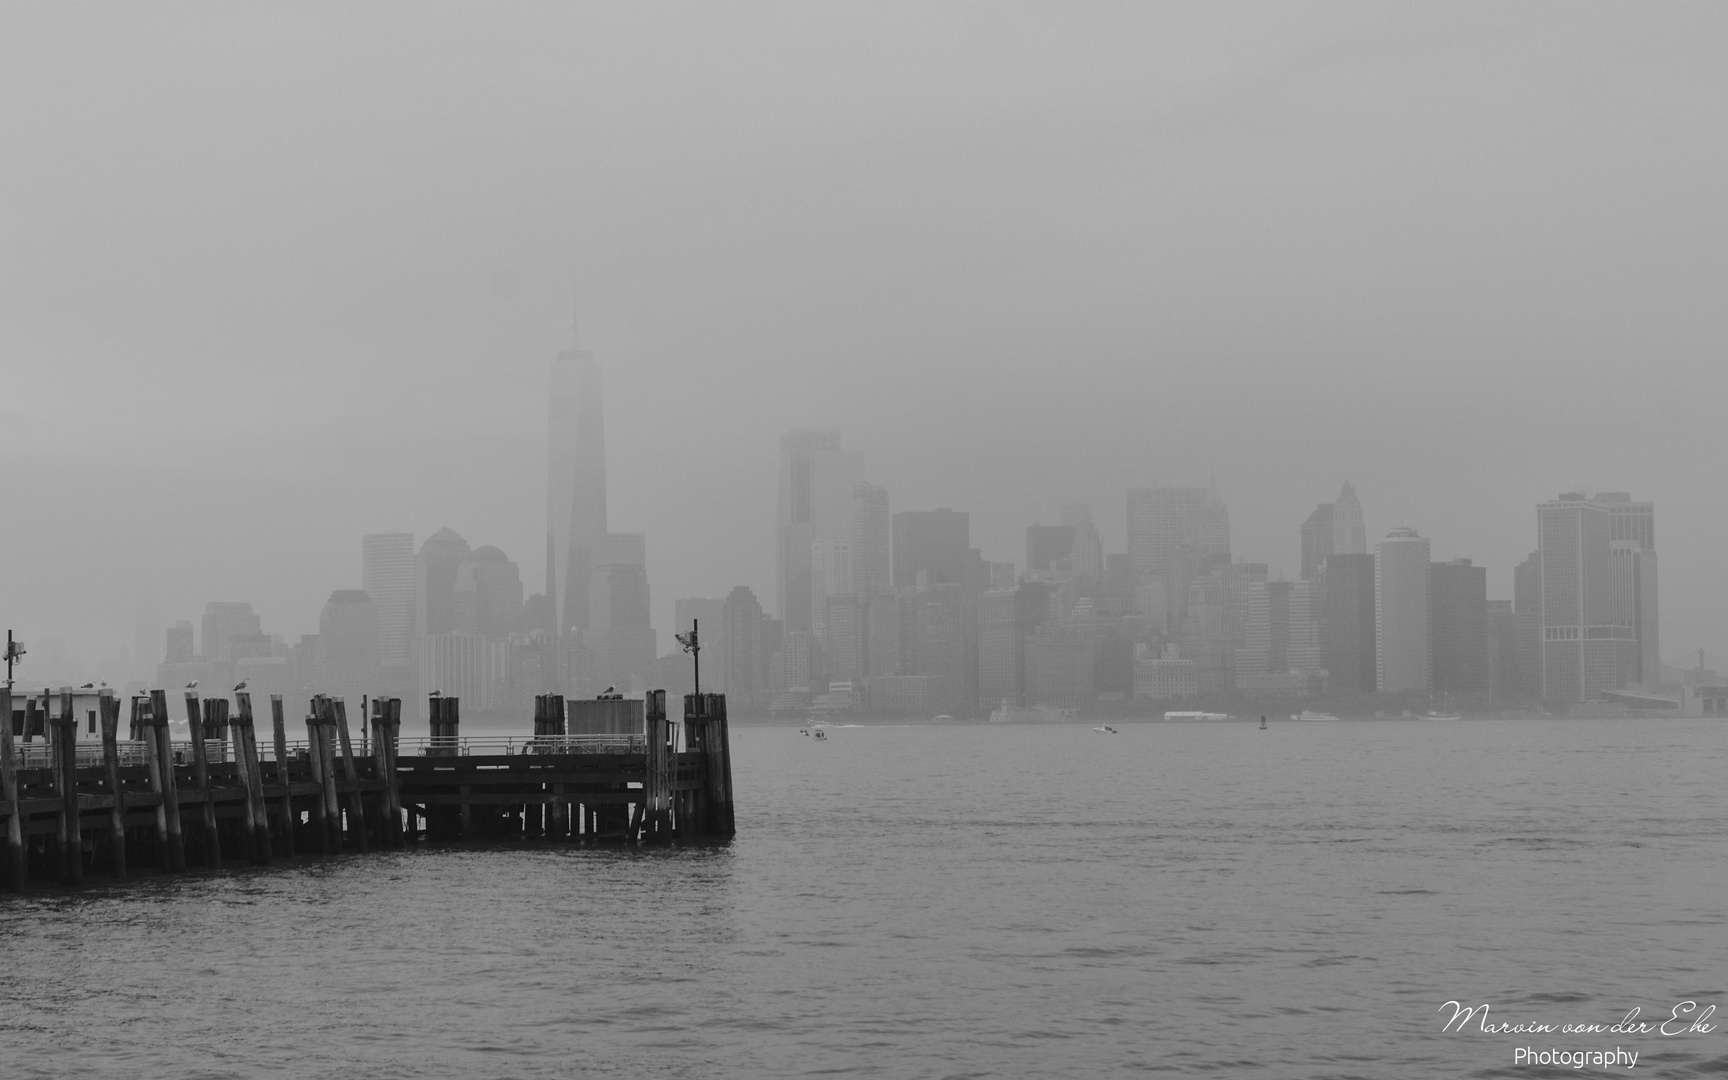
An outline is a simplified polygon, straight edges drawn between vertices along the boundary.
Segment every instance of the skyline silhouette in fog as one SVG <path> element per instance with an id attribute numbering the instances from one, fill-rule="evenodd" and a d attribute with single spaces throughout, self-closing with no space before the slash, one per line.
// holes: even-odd
<path id="1" fill-rule="evenodd" d="M 1489 596 L 1510 597 L 1513 566 L 1535 548 L 1536 504 L 1578 487 L 1631 491 L 1661 515 L 1663 660 L 1728 651 L 1718 554 L 1728 533 L 1712 446 L 1723 334 L 1724 171 L 1723 13 L 1710 8 L 1341 6 L 1113 9 L 942 7 L 505 10 L 15 10 L 0 16 L 0 133 L 13 153 L 0 190 L 0 422 L 4 617 L 32 647 L 59 638 L 94 667 L 131 649 L 141 603 L 153 601 L 160 625 L 198 617 L 208 601 L 249 600 L 269 633 L 310 634 L 331 591 L 359 587 L 362 534 L 451 528 L 516 560 L 531 593 L 544 587 L 547 367 L 571 342 L 571 301 L 606 379 L 609 528 L 643 534 L 661 652 L 671 649 L 672 603 L 749 584 L 772 612 L 778 440 L 793 428 L 838 428 L 897 510 L 964 508 L 985 559 L 1024 562 L 1024 528 L 1090 503 L 1107 551 L 1124 551 L 1127 489 L 1216 482 L 1230 508 L 1234 554 L 1297 578 L 1300 523 L 1348 479 L 1360 493 L 1370 542 L 1405 524 L 1432 540 L 1434 560 L 1469 558 L 1489 567 Z"/>

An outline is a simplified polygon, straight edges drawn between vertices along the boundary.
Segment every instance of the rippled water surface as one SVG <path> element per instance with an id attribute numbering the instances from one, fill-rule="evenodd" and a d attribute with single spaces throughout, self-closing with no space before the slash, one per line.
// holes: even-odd
<path id="1" fill-rule="evenodd" d="M 785 729 L 744 727 L 733 734 L 740 835 L 732 845 L 647 851 L 526 845 L 429 849 L 0 899 L 0 1077 L 1050 1076 L 1164 1073 L 1259 1077 L 1404 1077 L 1593 1074 L 1514 1066 L 1514 1048 L 1639 1051 L 1635 1077 L 1728 1074 L 1728 1028 L 1680 1036 L 1441 1034 L 1443 1001 L 1490 1002 L 1496 1021 L 1613 1024 L 1634 1007 L 1659 1020 L 1684 999 L 1728 1008 L 1728 725 L 1720 721 L 1535 720 L 1125 726 L 1114 737 L 1079 727 L 844 727 L 821 743 Z"/>

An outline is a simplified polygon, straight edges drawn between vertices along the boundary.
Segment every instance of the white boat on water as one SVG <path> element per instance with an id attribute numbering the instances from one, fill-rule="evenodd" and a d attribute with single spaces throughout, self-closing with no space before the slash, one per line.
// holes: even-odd
<path id="1" fill-rule="evenodd" d="M 1118 733 L 1114 727 L 1107 724 L 1093 727 L 1092 730 L 1096 732 L 1114 734 Z"/>
<path id="2" fill-rule="evenodd" d="M 1163 713 L 1163 719 L 1168 722 L 1224 722 L 1233 718 L 1228 714 L 1197 711 L 1171 711 Z"/>
<path id="3" fill-rule="evenodd" d="M 1291 721 L 1336 721 L 1341 718 L 1332 714 L 1309 710 L 1305 710 L 1300 713 L 1291 715 Z"/>
<path id="4" fill-rule="evenodd" d="M 1454 721 L 1462 719 L 1461 714 L 1444 714 L 1432 711 L 1424 715 L 1423 719 L 1450 721 Z"/>

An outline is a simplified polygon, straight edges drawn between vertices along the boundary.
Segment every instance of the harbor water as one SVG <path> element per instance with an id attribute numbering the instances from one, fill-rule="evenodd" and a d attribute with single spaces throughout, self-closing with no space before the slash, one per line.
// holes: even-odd
<path id="1" fill-rule="evenodd" d="M 730 845 L 651 849 L 502 844 L 442 847 L 166 877 L 0 897 L 0 1077 L 41 1077 L 1020 1077 L 1162 1075 L 1403 1078 L 1558 1075 L 1515 1059 L 1519 1051 L 1637 1052 L 1637 1066 L 1565 1071 L 1679 1077 L 1728 1073 L 1728 724 L 1720 720 L 1528 720 L 1120 724 L 1115 735 L 1080 725 L 839 726 L 820 742 L 787 727 L 733 727 L 738 836 Z M 1485 1033 L 1480 1015 L 1450 1031 L 1448 1001 L 1488 1006 L 1492 1024 L 1598 1025 L 1598 1032 Z M 1718 1009 L 1705 1030 L 1653 1029 L 1687 1002 Z M 1653 1030 L 1606 1031 L 1636 1009 Z"/>

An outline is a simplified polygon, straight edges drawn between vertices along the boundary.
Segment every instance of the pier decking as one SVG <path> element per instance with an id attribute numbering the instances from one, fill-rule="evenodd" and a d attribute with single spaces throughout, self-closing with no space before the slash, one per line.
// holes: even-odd
<path id="1" fill-rule="evenodd" d="M 111 690 L 96 695 L 100 741 L 78 741 L 72 691 L 24 698 L 20 729 L 15 729 L 13 692 L 0 689 L 0 823 L 6 842 L 0 877 L 16 892 L 36 878 L 77 886 L 88 874 L 123 880 L 137 867 L 169 872 L 241 862 L 264 865 L 280 859 L 466 838 L 531 838 L 553 842 L 647 843 L 734 835 L 728 731 L 724 695 L 685 695 L 681 732 L 667 716 L 665 691 L 650 692 L 643 703 L 641 731 L 566 734 L 565 700 L 554 694 L 536 699 L 533 735 L 464 737 L 456 698 L 432 697 L 432 736 L 405 744 L 400 738 L 400 699 L 374 699 L 366 724 L 351 725 L 343 699 L 315 696 L 302 739 L 290 740 L 281 696 L 271 695 L 271 738 L 260 747 L 249 693 L 236 691 L 233 702 L 184 694 L 192 740 L 171 741 L 166 693 L 158 690 L 131 698 L 127 739 L 119 739 L 121 703 Z"/>

